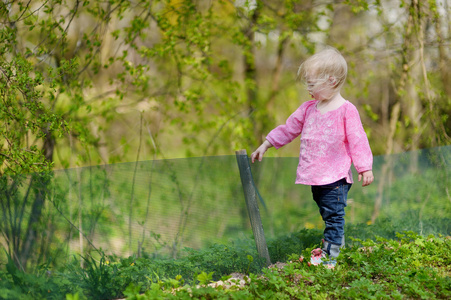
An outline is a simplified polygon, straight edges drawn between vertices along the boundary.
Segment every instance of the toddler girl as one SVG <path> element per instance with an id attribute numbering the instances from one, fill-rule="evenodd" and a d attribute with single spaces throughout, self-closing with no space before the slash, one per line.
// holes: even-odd
<path id="1" fill-rule="evenodd" d="M 325 223 L 323 246 L 319 256 L 317 251 L 312 257 L 312 263 L 317 264 L 321 262 L 329 266 L 335 266 L 336 262 L 335 258 L 339 255 L 340 249 L 344 244 L 344 209 L 347 204 L 347 195 L 353 181 L 351 169 L 351 163 L 353 163 L 359 175 L 357 180 L 362 181 L 362 186 L 367 186 L 373 182 L 372 164 L 373 160 L 372 153 L 356 107 L 341 96 L 340 91 L 345 81 L 347 73 L 347 65 L 345 59 L 336 49 L 328 47 L 307 59 L 299 68 L 298 74 L 307 85 L 307 89 L 313 100 L 304 103 L 287 119 L 286 124 L 278 126 L 268 134 L 265 141 L 251 156 L 252 164 L 256 160 L 261 161 L 266 150 L 273 146 L 277 149 L 289 143 L 301 134 L 300 156 L 297 171 L 296 184 L 311 185 L 313 197 L 319 208 L 320 213 Z"/>

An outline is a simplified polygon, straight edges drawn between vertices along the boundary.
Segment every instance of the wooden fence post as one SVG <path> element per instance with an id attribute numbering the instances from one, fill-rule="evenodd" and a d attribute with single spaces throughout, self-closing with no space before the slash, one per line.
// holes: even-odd
<path id="1" fill-rule="evenodd" d="M 267 246 L 260 214 L 258 206 L 257 197 L 257 193 L 254 184 L 250 167 L 248 156 L 246 150 L 237 150 L 236 153 L 236 157 L 238 164 L 242 184 L 244 192 L 245 200 L 251 224 L 258 253 L 262 257 L 266 259 L 266 264 L 268 267 L 271 263 L 269 253 Z"/>

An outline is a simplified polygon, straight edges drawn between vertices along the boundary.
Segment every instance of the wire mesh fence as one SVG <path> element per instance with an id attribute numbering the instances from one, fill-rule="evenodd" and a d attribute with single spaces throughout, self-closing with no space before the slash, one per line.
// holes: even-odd
<path id="1" fill-rule="evenodd" d="M 64 258 L 74 254 L 82 254 L 95 249 L 121 256 L 178 257 L 183 247 L 200 248 L 216 243 L 228 243 L 239 238 L 250 238 L 252 234 L 235 155 L 222 156 L 145 161 L 59 170 L 46 174 L 35 174 L 1 178 L 1 198 L 2 212 L 0 225 L 2 233 L 0 241 L 10 255 L 24 264 L 37 263 L 51 256 Z M 376 232 L 381 220 L 396 225 L 396 230 L 409 230 L 424 234 L 451 234 L 451 146 L 447 146 L 406 153 L 375 157 L 373 170 L 376 178 L 372 185 L 363 188 L 356 181 L 349 193 L 346 220 L 348 226 L 358 227 L 358 224 L 372 224 Z M 308 186 L 294 184 L 298 158 L 277 158 L 265 157 L 262 162 L 252 164 L 253 178 L 261 196 L 260 210 L 265 235 L 269 238 L 307 228 L 323 228 L 323 223 Z M 7 253 L 0 253 L 0 257 L 3 262 Z"/>

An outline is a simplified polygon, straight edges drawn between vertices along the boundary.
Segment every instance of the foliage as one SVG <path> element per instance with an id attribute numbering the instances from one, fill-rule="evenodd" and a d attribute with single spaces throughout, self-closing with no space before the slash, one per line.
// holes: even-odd
<path id="1" fill-rule="evenodd" d="M 0 147 L 1 203 L 3 214 L 0 228 L 6 240 L 9 254 L 17 265 L 27 270 L 30 261 L 36 259 L 36 244 L 45 245 L 44 241 L 38 239 L 38 229 L 42 232 L 45 225 L 43 214 L 48 195 L 49 173 L 54 167 L 54 157 L 57 146 L 61 139 L 75 136 L 83 143 L 92 143 L 93 140 L 87 130 L 88 119 L 77 118 L 79 109 L 86 107 L 81 90 L 86 81 L 80 75 L 91 64 L 68 54 L 69 40 L 67 35 L 71 22 L 78 14 L 78 0 L 74 8 L 66 12 L 67 21 L 60 10 L 63 1 L 45 1 L 39 4 L 29 2 L 25 5 L 20 1 L 9 1 L 0 4 L 0 21 L 3 25 L 0 30 Z M 29 190 L 22 198 L 16 191 L 29 180 Z M 86 52 L 93 53 L 93 47 Z M 49 237 L 53 232 L 47 232 Z"/>
<path id="2" fill-rule="evenodd" d="M 451 285 L 449 264 L 451 257 L 451 242 L 449 238 L 429 236 L 424 238 L 410 231 L 402 234 L 398 234 L 397 239 L 392 240 L 380 238 L 376 241 L 358 241 L 363 245 L 345 249 L 339 257 L 338 266 L 333 270 L 320 266 L 310 265 L 308 257 L 312 248 L 307 248 L 303 252 L 306 259 L 299 261 L 299 255 L 294 254 L 286 266 L 281 269 L 276 268 L 264 269 L 262 275 L 250 274 L 247 284 L 244 289 L 229 291 L 220 288 L 200 289 L 192 294 L 206 297 L 211 296 L 218 298 L 234 297 L 236 299 L 248 299 L 252 298 L 263 299 L 269 298 L 286 299 L 342 299 L 403 298 L 448 298 L 451 294 Z M 182 299 L 190 294 L 186 291 L 175 294 Z"/>
<path id="3" fill-rule="evenodd" d="M 84 267 L 80 268 L 79 261 L 74 259 L 72 263 L 67 267 L 67 271 L 60 275 L 83 290 L 88 298 L 99 298 L 106 299 L 120 296 L 124 290 L 134 290 L 139 286 L 141 290 L 153 289 L 156 283 L 163 287 L 182 286 L 186 283 L 208 283 L 213 280 L 218 280 L 223 276 L 236 272 L 259 272 L 263 265 L 263 261 L 252 247 L 252 240 L 232 245 L 213 245 L 202 250 L 186 249 L 186 254 L 181 258 L 174 260 L 142 257 L 142 258 L 133 257 L 121 258 L 106 255 L 102 252 L 99 253 L 99 258 L 95 259 L 93 257 L 83 258 Z M 129 287 L 129 283 L 134 283 L 134 287 Z"/>
<path id="4" fill-rule="evenodd" d="M 91 299 L 112 299 L 118 296 L 117 289 L 123 288 L 123 286 L 118 284 L 113 278 L 119 278 L 118 269 L 114 264 L 112 268 L 109 267 L 109 260 L 102 252 L 99 263 L 92 257 L 82 257 L 83 261 L 83 269 L 78 266 L 79 260 L 74 260 L 67 268 L 69 272 L 66 279 L 70 282 L 77 282 L 80 288 L 85 291 L 87 297 Z"/>
<path id="5" fill-rule="evenodd" d="M 164 258 L 176 258 L 183 254 L 185 246 L 197 249 L 213 244 L 223 244 L 240 236 L 251 235 L 243 199 L 243 193 L 234 156 L 209 157 L 148 161 L 64 170 L 23 176 L 29 181 L 21 186 L 17 184 L 7 187 L 8 181 L 3 177 L 4 189 L 0 189 L 5 205 L 8 198 L 10 205 L 1 211 L 4 232 L 8 234 L 8 226 L 13 225 L 19 228 L 26 228 L 33 201 L 42 200 L 39 195 L 46 194 L 46 201 L 40 209 L 46 221 L 30 227 L 35 230 L 38 246 L 30 255 L 29 266 L 41 264 L 51 258 L 52 266 L 57 268 L 65 263 L 65 256 L 78 253 L 84 256 L 103 247 L 108 254 L 128 253 L 141 257 Z M 361 238 L 373 238 L 375 234 L 394 239 L 395 232 L 413 230 L 421 234 L 447 234 L 450 229 L 449 215 L 451 207 L 449 201 L 445 201 L 450 180 L 447 163 L 451 148 L 444 147 L 415 153 L 390 156 L 392 161 L 391 181 L 380 191 L 380 181 L 364 189 L 356 182 L 350 191 L 347 211 L 347 234 Z M 287 259 L 287 248 L 293 252 L 308 246 L 307 240 L 319 240 L 320 232 L 324 226 L 308 186 L 293 185 L 293 176 L 298 158 L 268 158 L 260 165 L 261 173 L 257 186 L 268 207 L 261 214 L 266 237 L 279 237 L 279 243 L 269 245 L 273 258 L 283 261 Z M 374 202 L 380 195 L 384 201 L 378 218 L 368 227 L 359 228 L 359 224 L 369 222 L 374 211 Z M 20 234 L 13 227 L 16 237 L 8 237 L 12 246 L 23 245 L 27 239 L 25 231 Z M 374 171 L 377 177 L 384 157 L 375 157 Z M 408 171 L 414 158 L 421 176 Z M 317 228 L 303 234 L 301 228 Z M 21 255 L 22 251 L 15 251 L 16 258 Z M 20 199 L 29 201 L 28 208 Z M 214 251 L 226 252 L 219 248 Z"/>
<path id="6" fill-rule="evenodd" d="M 62 272 L 52 272 L 43 266 L 32 275 L 20 272 L 11 261 L 2 276 L 0 287 L 4 299 L 22 298 L 27 299 L 60 299 L 67 294 L 67 299 L 111 299 L 125 296 L 129 299 L 186 299 L 193 298 L 238 299 L 264 299 L 268 298 L 293 299 L 318 298 L 326 299 L 381 298 L 449 298 L 451 294 L 451 238 L 441 236 L 422 236 L 412 232 L 397 233 L 395 238 L 353 239 L 353 245 L 343 249 L 335 269 L 310 265 L 310 251 L 319 245 L 308 244 L 308 239 L 318 233 L 304 230 L 298 234 L 298 239 L 304 237 L 309 246 L 292 252 L 288 249 L 284 267 L 263 268 L 255 252 L 244 251 L 243 245 L 229 250 L 223 245 L 216 245 L 199 251 L 189 250 L 186 257 L 176 260 L 165 261 L 152 259 L 131 257 L 124 259 L 105 255 L 101 252 L 99 258 L 84 258 L 84 268 L 75 261 Z M 242 272 L 246 283 L 243 287 L 226 288 L 219 286 L 215 288 L 207 285 L 212 281 L 230 279 L 227 274 Z M 250 259 L 245 253 L 251 253 L 255 259 Z M 241 263 L 237 263 L 237 256 L 242 257 Z M 280 243 L 279 239 L 270 243 Z M 250 272 L 246 272 L 250 262 Z"/>
<path id="7" fill-rule="evenodd" d="M 2 140 L 5 144 L 1 159 L 14 168 L 38 169 L 54 162 L 63 167 L 134 160 L 137 153 L 129 150 L 142 146 L 141 157 L 173 157 L 229 153 L 240 148 L 254 147 L 270 129 L 284 120 L 308 95 L 295 86 L 296 70 L 300 62 L 326 43 L 341 49 L 349 62 L 350 74 L 346 90 L 347 97 L 362 109 L 362 117 L 369 133 L 371 143 L 377 154 L 447 144 L 449 140 L 449 73 L 445 66 L 450 61 L 446 43 L 449 38 L 449 29 L 440 25 L 449 13 L 439 1 L 367 1 L 353 0 L 336 3 L 316 1 L 172 1 L 168 0 L 131 2 L 122 0 L 108 2 L 60 0 L 38 1 L 26 4 L 15 0 L 0 4 L 0 20 L 3 25 L 0 38 L 3 129 Z M 384 149 L 393 135 L 397 149 Z M 296 155 L 297 147 L 291 147 L 285 154 Z M 397 103 L 401 105 L 399 114 L 389 114 L 396 111 Z M 391 19 L 394 10 L 400 18 Z M 182 141 L 184 147 L 173 147 Z M 413 115 L 415 111 L 421 112 L 420 117 Z M 57 149 L 58 157 L 51 155 Z"/>
<path id="8" fill-rule="evenodd" d="M 5 271 L 0 269 L 0 299 L 40 299 L 44 298 L 49 299 L 61 299 L 68 292 L 72 292 L 79 289 L 76 287 L 70 287 L 71 283 L 63 278 L 54 275 L 49 263 L 38 266 L 31 272 L 27 273 L 17 267 L 10 256 L 8 255 L 8 260 Z"/>
<path id="9" fill-rule="evenodd" d="M 287 261 L 290 255 L 294 253 L 300 253 L 304 249 L 312 247 L 318 244 L 318 241 L 320 241 L 323 235 L 322 231 L 318 229 L 302 229 L 301 231 L 285 235 L 280 236 L 274 240 L 271 239 L 268 243 L 268 248 L 270 255 L 272 261 Z"/>
<path id="10" fill-rule="evenodd" d="M 89 198 L 81 189 L 67 198 L 63 186 L 57 190 L 46 175 L 55 167 L 69 167 L 155 158 L 208 155 L 255 147 L 269 130 L 286 119 L 308 95 L 295 85 L 296 69 L 301 61 L 323 45 L 330 44 L 340 49 L 349 61 L 349 79 L 343 94 L 359 108 L 375 154 L 389 153 L 450 144 L 450 101 L 449 50 L 450 28 L 441 25 L 450 17 L 442 1 L 366 1 L 354 0 L 331 3 L 317 0 L 237 1 L 194 1 L 184 0 L 128 1 L 124 0 L 96 1 L 61 0 L 25 1 L 12 0 L 0 3 L 0 173 L 1 230 L 10 257 L 24 271 L 56 254 L 46 246 L 59 243 L 58 234 L 63 230 L 53 222 L 59 217 L 66 219 L 70 240 L 74 229 L 82 232 L 86 225 L 91 231 L 82 238 L 91 240 L 98 222 L 119 217 L 110 210 L 106 216 L 108 192 L 98 197 L 91 186 Z M 193 196 L 183 190 L 183 182 L 174 177 L 182 207 L 177 223 L 177 234 L 174 239 L 173 256 L 180 250 Z M 277 222 L 271 229 L 279 234 L 291 218 L 298 218 L 300 214 L 293 209 L 287 219 L 275 214 Z M 422 222 L 429 207 L 418 201 L 410 213 Z M 133 189 L 128 201 L 130 243 L 134 203 L 138 195 Z M 299 146 L 294 143 L 275 155 L 298 155 Z M 380 176 L 382 182 L 393 175 L 387 166 Z M 425 194 L 427 201 L 436 202 L 440 194 Z M 70 187 L 83 182 L 80 177 L 67 180 Z M 95 203 L 85 215 L 81 210 L 88 201 Z M 418 170 L 413 160 L 409 171 L 414 177 Z M 382 199 L 384 183 L 377 193 L 370 194 Z M 376 206 L 371 221 L 376 220 L 378 211 Z M 73 210 L 77 196 L 78 214 Z M 449 175 L 443 185 L 448 187 Z"/>

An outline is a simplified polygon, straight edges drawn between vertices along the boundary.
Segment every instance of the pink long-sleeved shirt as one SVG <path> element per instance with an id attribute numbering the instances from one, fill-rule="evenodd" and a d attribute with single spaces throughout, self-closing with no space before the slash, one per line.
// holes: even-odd
<path id="1" fill-rule="evenodd" d="M 321 185 L 332 183 L 343 178 L 349 183 L 353 183 L 351 168 L 351 163 L 353 163 L 358 173 L 364 172 L 372 169 L 373 158 L 369 143 L 361 122 L 359 114 L 355 106 L 348 101 L 335 110 L 330 111 L 323 114 L 315 107 L 318 101 L 312 100 L 304 103 L 287 119 L 286 124 L 278 126 L 267 135 L 266 139 L 277 149 L 289 143 L 301 134 L 300 158 L 297 170 L 296 184 Z"/>

